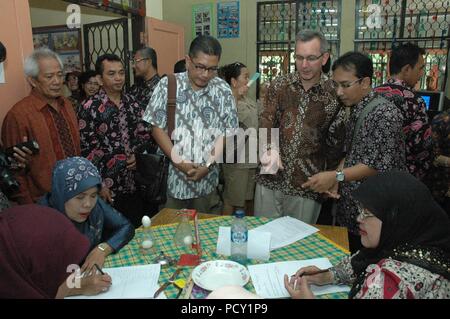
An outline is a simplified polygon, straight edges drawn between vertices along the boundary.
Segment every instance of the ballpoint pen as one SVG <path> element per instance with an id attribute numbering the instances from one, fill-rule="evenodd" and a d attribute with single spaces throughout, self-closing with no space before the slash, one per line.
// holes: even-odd
<path id="1" fill-rule="evenodd" d="M 96 269 L 102 274 L 100 275 L 105 275 L 105 274 L 100 267 L 96 264 L 93 265 L 97 268 Z"/>
<path id="2" fill-rule="evenodd" d="M 307 276 L 311 276 L 327 272 L 331 269 L 327 268 L 329 269 L 325 269 L 311 272 L 307 273 L 304 273 L 299 276 L 300 277 Z M 290 277 L 292 278 L 296 277 L 296 276 L 295 274 Z"/>
<path id="3" fill-rule="evenodd" d="M 330 270 L 328 269 L 322 269 L 324 270 L 320 270 L 308 273 L 304 273 L 299 277 L 307 276 L 311 276 L 327 272 Z"/>

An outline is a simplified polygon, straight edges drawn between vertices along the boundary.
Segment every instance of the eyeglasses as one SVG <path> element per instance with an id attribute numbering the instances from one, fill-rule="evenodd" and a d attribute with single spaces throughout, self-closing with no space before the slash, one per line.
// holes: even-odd
<path id="1" fill-rule="evenodd" d="M 315 62 L 319 60 L 324 54 L 325 53 L 323 53 L 318 56 L 311 55 L 306 57 L 301 56 L 299 55 L 295 55 L 295 59 L 302 63 L 305 59 L 308 62 Z"/>
<path id="2" fill-rule="evenodd" d="M 349 88 L 355 84 L 363 80 L 363 78 L 360 78 L 356 80 L 348 83 L 341 83 L 334 81 L 332 81 L 334 88 L 337 89 L 341 88 L 345 89 Z"/>
<path id="3" fill-rule="evenodd" d="M 136 64 L 140 62 L 145 60 L 149 60 L 149 58 L 142 58 L 140 59 L 133 59 L 131 60 L 132 64 Z"/>
<path id="4" fill-rule="evenodd" d="M 210 72 L 214 73 L 218 71 L 219 67 L 217 66 L 207 67 L 203 65 L 199 64 L 197 64 L 191 60 L 191 61 L 194 66 L 196 70 L 203 72 L 207 71 L 208 73 Z"/>
<path id="5" fill-rule="evenodd" d="M 361 220 L 371 217 L 375 217 L 375 215 L 368 211 L 368 210 L 358 206 L 358 211 L 360 219 L 363 219 Z"/>

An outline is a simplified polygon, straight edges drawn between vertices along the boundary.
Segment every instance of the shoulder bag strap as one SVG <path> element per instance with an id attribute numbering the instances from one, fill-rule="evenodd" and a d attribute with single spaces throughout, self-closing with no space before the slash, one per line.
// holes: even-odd
<path id="1" fill-rule="evenodd" d="M 361 127 L 365 119 L 370 112 L 374 110 L 380 105 L 384 104 L 388 102 L 384 97 L 378 96 L 376 98 L 372 99 L 372 100 L 362 111 L 357 120 L 353 134 L 352 141 L 351 145 L 353 145 L 355 138 L 358 134 Z"/>
<path id="2" fill-rule="evenodd" d="M 171 140 L 172 138 L 172 132 L 174 131 L 175 127 L 175 118 L 176 104 L 177 84 L 176 79 L 174 74 L 169 74 L 168 76 L 167 74 L 168 82 L 168 92 L 167 109 L 168 119 L 167 117 L 168 123 L 168 135 Z"/>

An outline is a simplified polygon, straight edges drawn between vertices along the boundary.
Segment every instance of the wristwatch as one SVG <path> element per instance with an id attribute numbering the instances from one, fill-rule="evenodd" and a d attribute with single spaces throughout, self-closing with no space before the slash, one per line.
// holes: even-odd
<path id="1" fill-rule="evenodd" d="M 97 248 L 103 252 L 106 252 L 107 245 L 106 243 L 102 243 L 98 245 Z"/>
<path id="2" fill-rule="evenodd" d="M 339 182 L 343 182 L 345 180 L 345 176 L 343 171 L 341 170 L 336 170 L 336 180 Z"/>
<path id="3" fill-rule="evenodd" d="M 209 171 L 213 168 L 216 163 L 217 162 L 212 161 L 210 162 L 205 163 L 207 164 L 203 164 L 200 166 L 206 167 L 208 170 Z"/>

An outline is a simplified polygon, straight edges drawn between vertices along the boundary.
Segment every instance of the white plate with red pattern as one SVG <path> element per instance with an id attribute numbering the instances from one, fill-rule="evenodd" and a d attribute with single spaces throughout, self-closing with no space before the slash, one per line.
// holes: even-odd
<path id="1" fill-rule="evenodd" d="M 211 291 L 215 290 L 224 286 L 236 285 L 239 286 L 244 286 L 248 283 L 250 276 L 247 268 L 240 264 L 239 263 L 227 260 L 216 260 L 205 262 L 199 265 L 193 270 L 192 277 L 195 284 L 204 289 Z"/>

